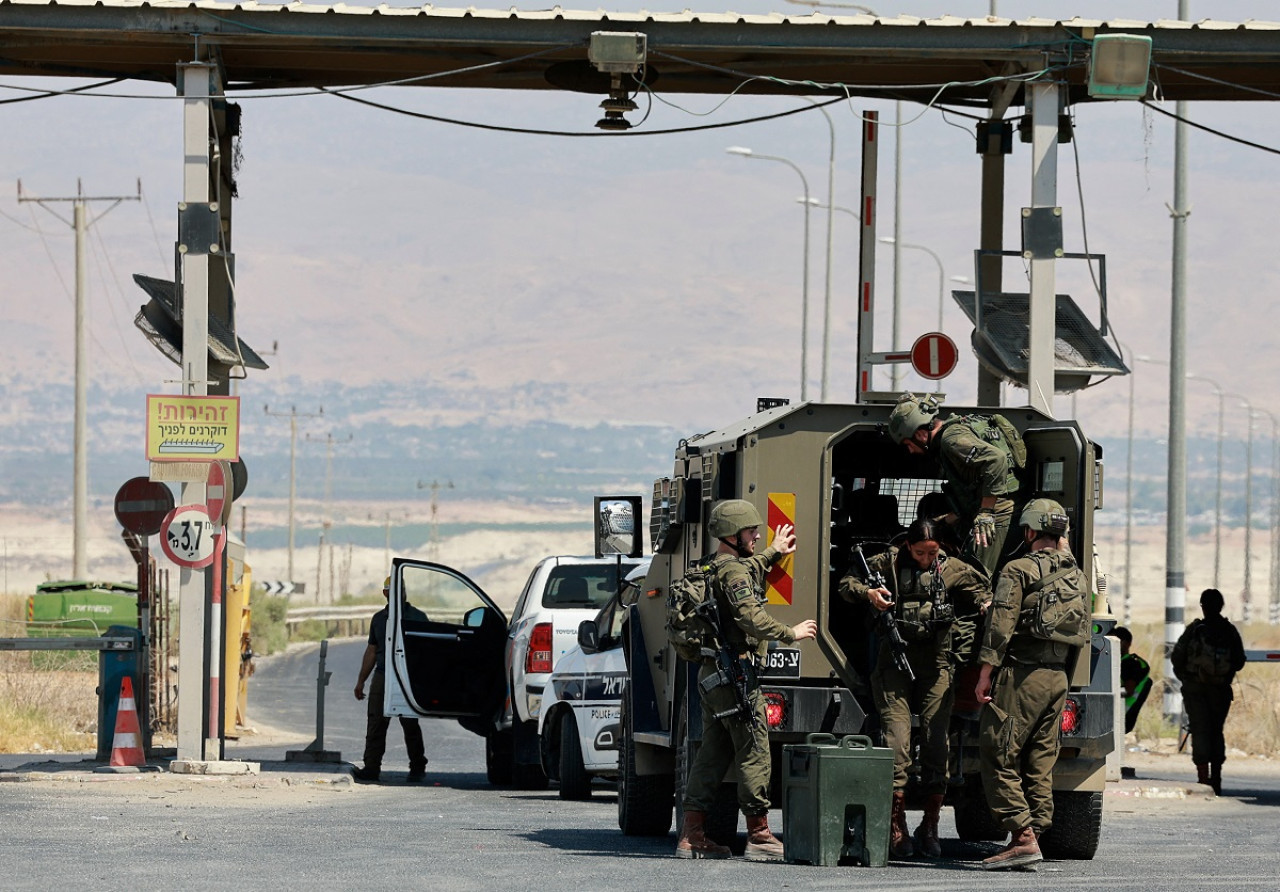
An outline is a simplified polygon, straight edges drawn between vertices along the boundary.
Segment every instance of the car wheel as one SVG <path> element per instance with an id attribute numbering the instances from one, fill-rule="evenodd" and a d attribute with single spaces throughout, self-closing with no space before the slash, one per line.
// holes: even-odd
<path id="1" fill-rule="evenodd" d="M 967 775 L 962 789 L 964 794 L 954 797 L 954 817 L 958 838 L 965 842 L 1002 841 L 1008 837 L 1008 832 L 1002 829 L 992 814 L 988 805 L 979 775 Z"/>
<path id="2" fill-rule="evenodd" d="M 585 800 L 591 798 L 591 776 L 584 767 L 583 753 L 577 725 L 571 710 L 561 718 L 560 725 L 559 767 L 559 795 L 562 800 Z"/>
<path id="3" fill-rule="evenodd" d="M 1103 810 L 1103 793 L 1099 791 L 1060 791 L 1053 791 L 1054 805 L 1053 824 L 1041 837 L 1039 843 L 1045 857 L 1057 860 L 1092 860 L 1099 844 Z"/>
<path id="4" fill-rule="evenodd" d="M 513 764 L 514 746 L 511 731 L 495 731 L 486 736 L 486 769 L 489 782 L 496 786 L 510 786 L 513 780 Z"/>
<path id="5" fill-rule="evenodd" d="M 628 698 L 624 695 L 621 710 L 618 791 L 618 826 L 624 835 L 631 836 L 661 837 L 667 835 L 671 829 L 674 785 L 674 775 L 638 775 L 629 716 Z"/>
<path id="6" fill-rule="evenodd" d="M 535 722 L 517 722 L 513 728 L 512 771 L 512 782 L 517 789 L 526 790 L 541 790 L 547 788 L 549 781 L 539 761 L 532 762 L 526 761 L 528 753 L 538 754 L 540 745 Z"/>

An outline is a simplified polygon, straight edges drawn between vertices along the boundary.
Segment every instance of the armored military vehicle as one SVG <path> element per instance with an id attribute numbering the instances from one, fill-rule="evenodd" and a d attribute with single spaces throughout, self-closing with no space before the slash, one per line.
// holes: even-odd
<path id="1" fill-rule="evenodd" d="M 869 607 L 845 602 L 838 594 L 839 580 L 851 571 L 855 545 L 870 555 L 883 548 L 914 519 L 918 500 L 942 489 L 941 473 L 932 457 L 910 455 L 884 433 L 892 404 L 809 404 L 768 406 L 742 421 L 679 442 L 672 474 L 654 483 L 650 519 L 653 558 L 649 574 L 627 616 L 623 635 L 629 682 L 622 702 L 618 805 L 620 828 L 628 835 L 668 834 L 701 733 L 696 668 L 679 659 L 668 642 L 665 622 L 667 590 L 691 562 L 716 549 L 705 528 L 712 504 L 727 497 L 752 501 L 771 530 L 783 522 L 795 525 L 799 549 L 772 569 L 767 590 L 771 613 L 788 626 L 812 617 L 819 622 L 818 639 L 772 649 L 760 674 L 766 703 L 776 786 L 782 745 L 800 742 L 811 732 L 848 734 L 876 731 L 868 678 L 873 655 Z M 1062 725 L 1062 750 L 1055 774 L 1055 825 L 1041 843 L 1050 857 L 1092 858 L 1100 832 L 1106 755 L 1114 748 L 1113 651 L 1105 633 L 1114 624 L 1104 600 L 1095 597 L 1093 646 L 1077 661 Z M 1062 502 L 1071 519 L 1070 544 L 1088 578 L 1093 579 L 1092 519 L 1102 500 L 1101 448 L 1087 439 L 1075 421 L 1054 420 L 1032 409 L 1000 409 L 1021 433 L 1029 450 L 1021 499 L 1043 496 Z M 962 839 L 1003 839 L 986 806 L 977 764 L 977 704 L 972 700 L 972 680 L 961 679 L 953 724 L 952 785 L 948 796 Z M 713 839 L 734 837 L 738 815 L 731 786 L 726 783 L 721 805 L 707 822 Z M 991 414 L 991 409 L 944 406 L 941 414 Z"/>

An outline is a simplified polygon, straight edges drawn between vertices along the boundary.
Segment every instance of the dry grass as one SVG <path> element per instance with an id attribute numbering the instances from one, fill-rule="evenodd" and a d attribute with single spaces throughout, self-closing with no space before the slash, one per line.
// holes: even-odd
<path id="1" fill-rule="evenodd" d="M 1280 668 L 1265 663 L 1249 663 L 1237 676 L 1234 686 L 1235 699 L 1225 727 L 1227 746 L 1251 755 L 1280 756 Z M 1164 626 L 1157 623 L 1139 623 L 1129 626 L 1134 635 L 1133 650 L 1150 661 L 1154 687 L 1140 716 L 1134 732 L 1140 744 L 1155 745 L 1162 738 L 1176 738 L 1176 728 L 1164 722 L 1161 713 L 1164 674 L 1163 669 Z M 1280 646 L 1280 628 L 1263 623 L 1252 623 L 1246 627 L 1237 623 L 1247 649 L 1274 649 Z"/>
<path id="2" fill-rule="evenodd" d="M 0 653 L 0 752 L 21 753 L 44 752 L 91 752 L 96 750 L 97 700 L 97 671 L 43 670 L 33 665 L 34 652 L 17 651 Z M 0 637 L 24 637 L 25 596 L 2 595 L 0 602 Z"/>

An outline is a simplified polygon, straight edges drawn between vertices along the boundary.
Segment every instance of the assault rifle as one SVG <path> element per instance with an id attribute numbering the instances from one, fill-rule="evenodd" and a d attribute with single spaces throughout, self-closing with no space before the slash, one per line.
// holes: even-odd
<path id="1" fill-rule="evenodd" d="M 889 607 L 879 613 L 881 632 L 888 641 L 895 666 L 912 681 L 915 681 L 915 674 L 906 655 L 906 644 L 899 630 L 891 602 Z M 864 582 L 873 588 L 882 588 L 887 590 L 887 585 L 883 575 L 872 571 L 859 543 L 854 549 L 854 556 L 859 565 Z"/>
<path id="2" fill-rule="evenodd" d="M 712 631 L 708 645 L 702 648 L 702 656 L 715 660 L 715 673 L 708 676 L 699 683 L 703 694 L 722 686 L 730 686 L 734 694 L 734 706 L 715 714 L 715 719 L 724 719 L 736 716 L 753 732 L 764 726 L 750 700 L 750 684 L 746 665 L 740 655 L 731 652 L 725 643 L 721 633 L 719 608 L 715 597 L 712 593 L 694 611 L 707 622 Z M 753 749 L 759 751 L 756 734 L 752 733 Z"/>

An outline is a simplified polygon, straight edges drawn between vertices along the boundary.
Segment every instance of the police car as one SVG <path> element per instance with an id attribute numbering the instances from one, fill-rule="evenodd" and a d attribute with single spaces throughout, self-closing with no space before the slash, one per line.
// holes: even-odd
<path id="1" fill-rule="evenodd" d="M 551 674 L 544 692 L 538 730 L 543 770 L 548 777 L 559 782 L 559 796 L 565 800 L 589 799 L 593 777 L 614 778 L 618 772 L 618 749 L 621 698 L 627 673 L 621 635 L 625 604 L 634 601 L 637 587 L 642 585 L 650 564 L 647 558 L 627 574 L 622 591 L 612 597 L 593 619 L 582 622 L 578 631 L 579 645 L 564 654 Z"/>

